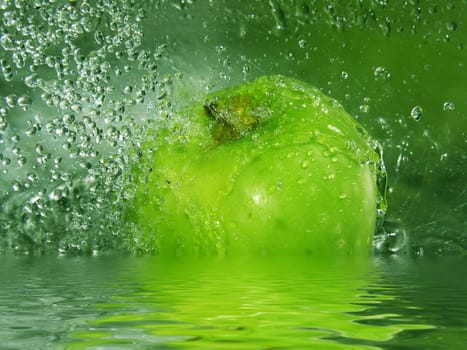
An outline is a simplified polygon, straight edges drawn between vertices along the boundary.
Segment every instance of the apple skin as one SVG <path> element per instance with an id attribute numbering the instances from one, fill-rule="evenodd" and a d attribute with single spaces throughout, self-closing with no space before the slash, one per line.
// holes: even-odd
<path id="1" fill-rule="evenodd" d="M 377 208 L 383 202 L 377 181 L 382 163 L 380 155 L 375 149 L 376 144 L 353 118 L 347 114 L 340 104 L 308 84 L 281 76 L 266 76 L 244 84 L 212 93 L 204 101 L 173 116 L 168 125 L 149 130 L 144 137 L 145 142 L 141 147 L 141 164 L 133 169 L 133 178 L 138 184 L 134 199 L 126 213 L 126 219 L 134 225 L 133 236 L 138 251 L 166 254 L 230 254 L 245 253 L 262 254 L 289 253 L 321 255 L 338 254 L 369 254 L 375 229 Z"/>

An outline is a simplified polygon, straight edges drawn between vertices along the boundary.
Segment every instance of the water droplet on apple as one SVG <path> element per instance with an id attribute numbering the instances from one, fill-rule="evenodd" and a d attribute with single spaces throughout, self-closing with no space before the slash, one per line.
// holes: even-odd
<path id="1" fill-rule="evenodd" d="M 305 184 L 307 180 L 305 179 L 307 178 L 301 177 L 297 179 L 297 184 L 301 185 Z"/>

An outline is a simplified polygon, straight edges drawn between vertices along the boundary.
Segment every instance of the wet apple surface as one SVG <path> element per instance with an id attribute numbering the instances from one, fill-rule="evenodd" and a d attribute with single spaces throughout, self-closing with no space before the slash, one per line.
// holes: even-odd
<path id="1" fill-rule="evenodd" d="M 371 139 L 362 127 L 335 101 L 308 84 L 281 76 L 270 76 L 212 93 L 203 101 L 173 116 L 168 126 L 148 131 L 145 144 L 141 146 L 143 167 L 138 167 L 133 174 L 139 183 L 136 195 L 127 212 L 127 219 L 136 225 L 135 241 L 159 253 L 233 254 L 246 253 L 369 254 L 377 219 L 377 209 L 383 207 L 384 168 L 377 143 Z"/>

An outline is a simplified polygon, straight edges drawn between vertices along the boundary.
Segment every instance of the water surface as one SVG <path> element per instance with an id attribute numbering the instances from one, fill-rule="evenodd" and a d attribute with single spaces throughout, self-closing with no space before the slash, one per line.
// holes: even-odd
<path id="1" fill-rule="evenodd" d="M 170 349 L 186 348 L 201 349 L 430 349 L 462 348 L 467 340 L 467 302 L 465 273 L 467 261 L 463 258 L 432 260 L 415 260 L 400 257 L 372 258 L 362 261 L 317 261 L 312 258 L 286 258 L 272 257 L 239 259 L 227 258 L 170 259 L 122 256 L 69 258 L 65 257 L 2 257 L 1 258 L 0 319 L 1 349 Z"/>

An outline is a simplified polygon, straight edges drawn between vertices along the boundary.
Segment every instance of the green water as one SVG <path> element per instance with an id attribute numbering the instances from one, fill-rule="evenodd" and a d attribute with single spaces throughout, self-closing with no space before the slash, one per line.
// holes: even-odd
<path id="1" fill-rule="evenodd" d="M 310 258 L 290 258 L 233 260 L 229 259 L 190 259 L 166 260 L 153 257 L 111 257 L 67 258 L 1 257 L 0 320 L 0 349 L 316 349 L 462 349 L 467 341 L 467 281 L 465 277 L 467 262 L 464 258 L 440 259 L 376 258 L 360 261 L 315 261 Z"/>

